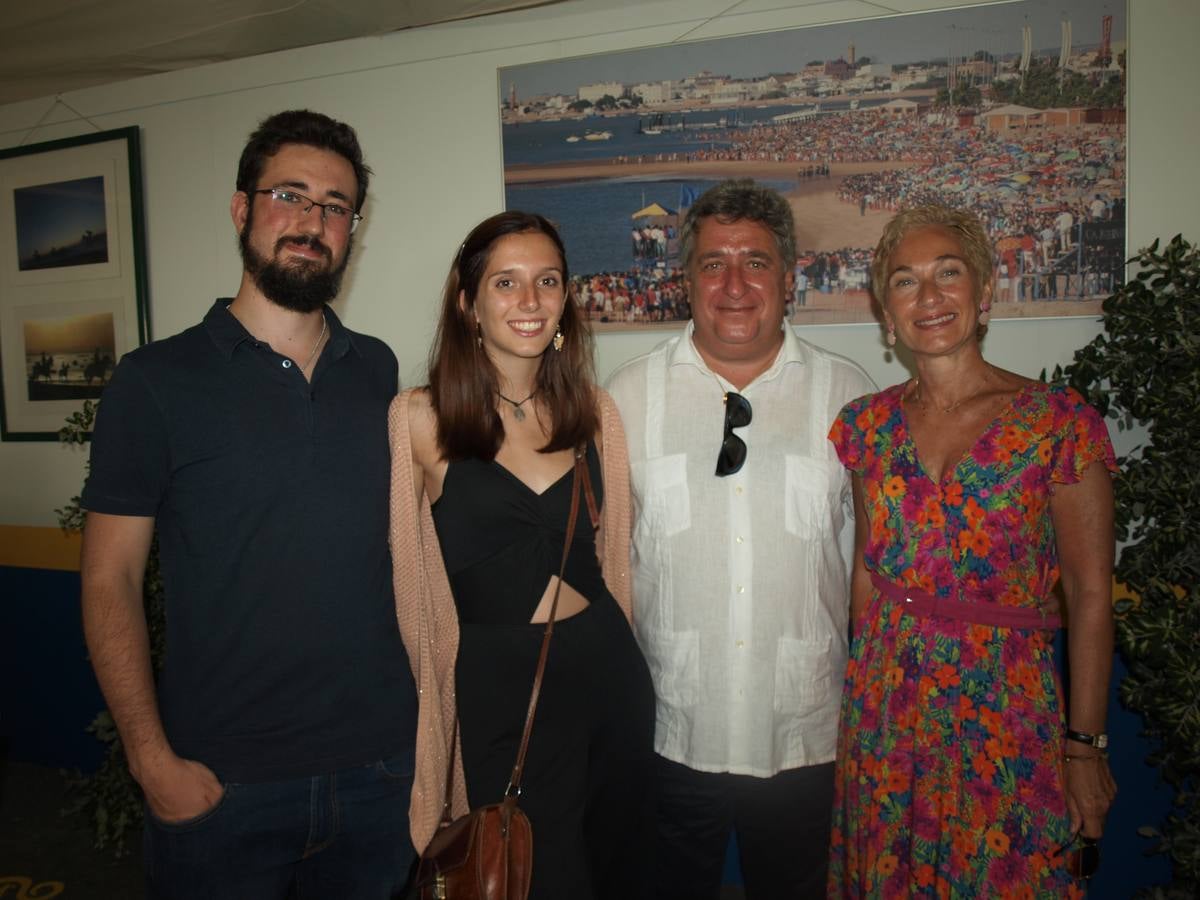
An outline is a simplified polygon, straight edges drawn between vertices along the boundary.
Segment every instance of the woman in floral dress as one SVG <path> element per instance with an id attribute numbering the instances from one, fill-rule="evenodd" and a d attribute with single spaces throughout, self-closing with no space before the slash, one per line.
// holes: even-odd
<path id="1" fill-rule="evenodd" d="M 1117 467 L 1103 421 L 1073 390 L 1046 386 L 986 363 L 978 342 L 992 299 L 992 250 L 976 218 L 938 206 L 901 212 L 887 227 L 873 259 L 873 286 L 882 303 L 889 345 L 902 340 L 916 361 L 916 378 L 846 405 L 829 435 L 843 463 L 853 472 L 858 525 L 851 613 L 855 631 L 841 711 L 829 895 L 855 897 L 1065 896 L 1079 893 L 1069 862 L 1082 837 L 1099 838 L 1115 789 L 1102 749 L 1113 636 L 1110 590 L 1114 548 L 1111 473 Z M 1061 576 L 1068 627 L 1070 694 L 1065 716 L 1052 651 L 1060 606 L 1053 590 Z"/>

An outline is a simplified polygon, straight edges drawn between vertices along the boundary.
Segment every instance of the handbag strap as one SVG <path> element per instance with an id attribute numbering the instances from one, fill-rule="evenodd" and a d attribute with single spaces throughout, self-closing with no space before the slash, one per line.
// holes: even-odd
<path id="1" fill-rule="evenodd" d="M 593 530 L 599 527 L 600 519 L 584 448 L 576 451 L 572 488 L 572 496 L 559 574 L 544 634 L 521 741 L 511 777 L 504 794 L 504 801 L 511 806 L 520 792 L 520 781 L 544 674 L 563 576 L 573 537 L 578 513 L 580 486 L 583 492 Z M 445 794 L 441 822 L 446 824 L 452 821 L 452 779 L 458 741 L 458 716 L 456 711 L 448 756 Z"/>
<path id="2" fill-rule="evenodd" d="M 586 448 L 580 448 L 576 452 L 571 501 L 560 568 L 552 602 L 545 628 L 521 740 L 512 773 L 504 794 L 504 803 L 513 805 L 520 793 L 520 783 L 547 662 L 550 642 L 554 626 L 563 577 L 573 538 L 579 509 L 579 497 L 581 490 L 585 494 L 589 515 L 594 529 L 598 526 L 599 520 L 595 498 L 592 489 L 586 457 Z"/>

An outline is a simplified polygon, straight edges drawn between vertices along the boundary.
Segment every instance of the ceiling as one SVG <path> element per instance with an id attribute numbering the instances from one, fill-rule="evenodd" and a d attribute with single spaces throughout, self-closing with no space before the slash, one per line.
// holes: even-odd
<path id="1" fill-rule="evenodd" d="M 560 0 L 5 0 L 0 37 L 0 104 L 55 95 L 87 87 L 243 57 L 359 37 L 381 35 L 398 30 L 550 3 Z"/>

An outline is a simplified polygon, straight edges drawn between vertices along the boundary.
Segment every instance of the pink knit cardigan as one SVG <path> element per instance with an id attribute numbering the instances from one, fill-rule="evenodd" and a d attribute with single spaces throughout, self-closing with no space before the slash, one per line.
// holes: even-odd
<path id="1" fill-rule="evenodd" d="M 413 486 L 411 443 L 408 416 L 411 389 L 394 398 L 389 411 L 389 430 L 392 462 L 389 533 L 393 564 L 393 579 L 399 628 L 414 674 L 419 698 L 415 777 L 410 806 L 410 830 L 415 847 L 422 852 L 438 828 L 445 797 L 448 752 L 453 733 L 455 713 L 454 671 L 459 639 L 458 621 L 427 498 L 418 503 Z M 628 454 L 624 432 L 615 404 L 606 392 L 597 388 L 597 400 L 601 415 L 601 432 L 598 442 L 602 460 L 604 499 L 597 548 L 605 582 L 627 617 L 631 619 L 630 548 L 631 509 Z M 453 817 L 467 813 L 468 808 L 460 754 L 456 753 L 451 792 Z"/>

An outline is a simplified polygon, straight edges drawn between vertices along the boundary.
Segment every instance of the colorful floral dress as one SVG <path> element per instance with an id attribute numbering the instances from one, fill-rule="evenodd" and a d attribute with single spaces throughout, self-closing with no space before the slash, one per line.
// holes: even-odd
<path id="1" fill-rule="evenodd" d="M 829 890 L 830 897 L 1037 897 L 1076 895 L 1058 849 L 1071 838 L 1062 782 L 1063 723 L 1051 630 L 989 626 L 946 618 L 912 616 L 874 589 L 860 631 L 852 644 L 841 710 Z M 1093 461 L 1117 470 L 1103 419 L 1073 390 L 1033 383 L 1022 390 L 938 484 L 921 468 L 901 404 L 904 384 L 852 402 L 843 409 L 829 434 L 844 465 L 861 477 L 868 520 L 867 569 L 894 583 L 943 598 L 960 591 L 985 604 L 1057 611 L 1052 590 L 1060 575 L 1048 502 L 1055 483 L 1074 483 Z"/>

